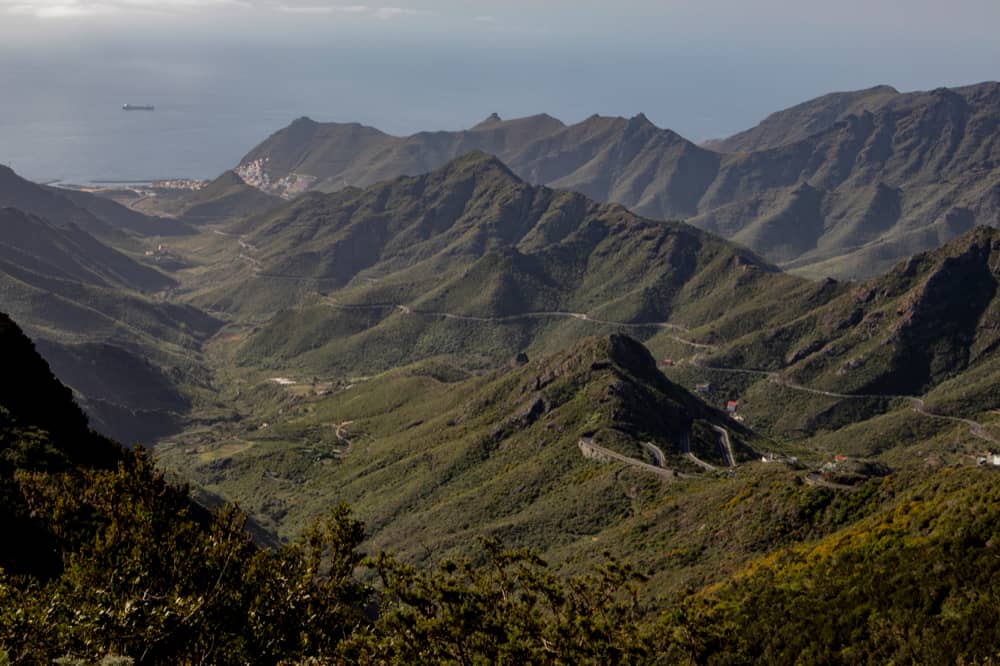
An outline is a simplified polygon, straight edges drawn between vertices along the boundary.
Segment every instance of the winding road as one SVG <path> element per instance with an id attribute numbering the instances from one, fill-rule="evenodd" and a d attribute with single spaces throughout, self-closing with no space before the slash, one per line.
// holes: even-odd
<path id="1" fill-rule="evenodd" d="M 691 450 L 690 431 L 685 431 L 681 437 L 681 441 L 683 456 L 697 465 L 708 471 L 714 471 L 718 469 L 715 466 L 698 458 Z"/>
<path id="2" fill-rule="evenodd" d="M 331 424 L 335 429 L 335 434 L 336 438 L 345 444 L 351 447 L 352 442 L 346 435 L 346 427 L 354 423 L 351 419 L 347 421 L 344 421 L 337 424 Z"/>
<path id="3" fill-rule="evenodd" d="M 734 452 L 731 442 L 729 433 L 724 427 L 713 425 L 712 428 L 719 433 L 719 442 L 723 452 L 723 455 L 731 469 L 737 467 Z"/>
<path id="4" fill-rule="evenodd" d="M 666 468 L 666 458 L 662 450 L 657 446 L 651 442 L 643 442 L 642 446 L 646 451 L 650 453 L 657 467 Z"/>
<path id="5" fill-rule="evenodd" d="M 334 308 L 348 310 L 396 310 L 406 315 L 433 317 L 452 320 L 494 324 L 529 319 L 552 318 L 569 318 L 594 324 L 636 329 L 651 328 L 666 330 L 686 331 L 690 329 L 682 325 L 668 322 L 620 322 L 593 317 L 586 313 L 563 311 L 537 311 L 497 317 L 483 317 L 428 310 L 418 310 L 406 305 L 393 303 L 373 304 L 341 304 L 330 298 L 325 298 L 323 303 Z M 672 340 L 696 349 L 713 350 L 717 346 L 697 342 L 673 335 L 666 335 Z"/>
<path id="6" fill-rule="evenodd" d="M 1000 444 L 1000 440 L 986 431 L 985 426 L 970 419 L 939 414 L 927 411 L 924 400 L 913 396 L 890 394 L 847 394 L 811 388 L 800 385 L 783 378 L 778 372 L 736 368 L 727 368 L 699 365 L 698 368 L 728 373 L 747 374 L 766 377 L 770 382 L 792 390 L 827 397 L 842 399 L 887 399 L 904 400 L 910 402 L 914 412 L 928 418 L 944 420 L 963 424 L 969 427 L 970 435 L 993 444 Z"/>
<path id="7" fill-rule="evenodd" d="M 619 462 L 653 474 L 664 480 L 675 480 L 685 478 L 691 478 L 691 476 L 660 466 L 656 466 L 621 454 L 596 444 L 591 437 L 583 437 L 578 440 L 578 445 L 584 457 L 602 462 Z M 654 446 L 662 457 L 662 451 L 653 445 L 648 446 Z"/>

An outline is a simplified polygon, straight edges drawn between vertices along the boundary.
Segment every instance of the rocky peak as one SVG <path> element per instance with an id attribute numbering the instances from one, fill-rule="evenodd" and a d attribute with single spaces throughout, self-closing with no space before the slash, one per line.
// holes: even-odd
<path id="1" fill-rule="evenodd" d="M 501 123 L 504 121 L 497 112 L 492 113 L 485 119 L 473 126 L 472 130 L 487 128 Z"/>

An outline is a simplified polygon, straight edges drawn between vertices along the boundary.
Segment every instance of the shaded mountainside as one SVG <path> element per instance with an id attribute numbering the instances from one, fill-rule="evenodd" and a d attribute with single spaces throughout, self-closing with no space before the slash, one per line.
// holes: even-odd
<path id="1" fill-rule="evenodd" d="M 981 364 L 995 363 L 1000 339 L 1000 268 L 1000 231 L 981 226 L 936 251 L 917 255 L 895 266 L 887 275 L 852 285 L 830 301 L 792 321 L 776 321 L 761 330 L 732 342 L 728 352 L 707 358 L 728 366 L 779 369 L 802 384 L 848 393 L 903 394 L 918 395 Z"/>
<path id="2" fill-rule="evenodd" d="M 102 236 L 106 236 L 114 233 L 114 228 L 108 223 L 98 218 L 92 213 L 78 206 L 52 188 L 41 186 L 21 178 L 12 170 L 4 166 L 0 166 L 0 206 L 15 208 L 44 218 L 57 225 L 74 224 L 90 233 Z"/>
<path id="3" fill-rule="evenodd" d="M 785 266 L 813 274 L 867 275 L 883 271 L 900 258 L 938 246 L 980 224 L 1000 225 L 1000 144 L 996 127 L 1000 126 L 1000 84 L 992 83 L 966 88 L 900 95 L 873 111 L 849 116 L 828 129 L 799 141 L 756 152 L 728 156 L 713 184 L 702 196 L 699 214 L 689 222 L 747 245 Z"/>
<path id="4" fill-rule="evenodd" d="M 154 443 L 158 437 L 177 432 L 193 402 L 182 387 L 184 383 L 192 381 L 188 375 L 196 372 L 195 368 L 184 369 L 165 367 L 150 361 L 143 349 L 132 348 L 117 341 L 108 342 L 88 341 L 76 343 L 62 343 L 43 338 L 37 338 L 37 349 L 60 379 L 72 387 L 89 417 L 93 428 L 128 445 Z"/>
<path id="5" fill-rule="evenodd" d="M 38 427 L 46 430 L 56 437 L 69 439 L 87 433 L 87 419 L 77 405 L 73 403 L 72 392 L 55 378 L 45 361 L 37 354 L 33 344 L 6 314 L 0 313 L 0 348 L 8 378 L 17 378 L 17 381 L 4 381 L 0 386 L 0 404 L 4 411 L 5 425 L 15 424 L 20 428 Z M 88 452 L 84 450 L 69 456 L 78 461 L 86 459 Z M 79 446 L 84 446 L 86 442 L 79 442 Z"/>
<path id="6" fill-rule="evenodd" d="M 237 170 L 248 183 L 289 197 L 309 189 L 330 191 L 433 170 L 471 149 L 494 153 L 526 182 L 576 190 L 591 198 L 623 204 L 642 216 L 660 219 L 688 218 L 692 224 L 744 244 L 784 267 L 812 276 L 869 276 L 886 270 L 899 258 L 938 246 L 979 224 L 1000 225 L 1000 158 L 997 154 L 996 129 L 1000 123 L 1000 83 L 985 83 L 961 88 L 901 94 L 886 86 L 856 92 L 831 94 L 775 114 L 756 128 L 721 143 L 732 155 L 694 145 L 669 130 L 657 128 L 642 115 L 630 119 L 593 117 L 569 127 L 545 115 L 505 122 L 493 116 L 470 130 L 394 137 L 361 125 L 322 124 L 303 118 L 274 135 L 248 154 Z"/>
<path id="7" fill-rule="evenodd" d="M 0 527 L 8 534 L 17 536 L 5 540 L 0 552 L 0 569 L 15 573 L 33 572 L 45 575 L 58 570 L 62 566 L 53 550 L 54 540 L 33 516 L 14 476 L 17 471 L 65 469 L 69 467 L 110 467 L 118 461 L 121 450 L 110 442 L 89 431 L 86 417 L 73 401 L 71 391 L 56 379 L 45 362 L 36 352 L 32 343 L 6 314 L 0 313 L 0 353 L 3 357 L 4 379 L 0 384 Z M 59 442 L 55 445 L 48 441 L 48 436 Z"/>
<path id="8" fill-rule="evenodd" d="M 76 391 L 98 430 L 127 442 L 146 441 L 175 430 L 190 404 L 180 385 L 199 381 L 198 345 L 218 329 L 219 321 L 193 307 L 166 302 L 162 297 L 163 291 L 177 286 L 176 281 L 104 244 L 71 222 L 61 227 L 16 209 L 0 209 L 0 301 L 4 309 L 19 319 L 63 380 Z"/>
<path id="9" fill-rule="evenodd" d="M 150 217 L 134 211 L 112 201 L 84 191 L 38 185 L 20 177 L 8 167 L 0 165 L 0 208 L 11 207 L 36 215 L 58 226 L 74 225 L 106 241 L 127 242 L 127 233 L 143 236 L 187 234 L 191 229 L 172 220 Z"/>
<path id="10" fill-rule="evenodd" d="M 35 274 L 38 280 L 50 279 L 74 281 L 97 287 L 118 288 L 149 292 L 157 291 L 176 285 L 175 281 L 154 269 L 140 264 L 102 243 L 72 222 L 60 226 L 13 208 L 0 208 L 0 261 L 5 272 L 20 276 Z"/>
<path id="11" fill-rule="evenodd" d="M 131 232 L 140 236 L 176 236 L 194 233 L 194 229 L 183 222 L 155 215 L 147 215 L 127 207 L 99 194 L 68 188 L 47 188 L 59 196 L 68 200 L 115 228 Z"/>

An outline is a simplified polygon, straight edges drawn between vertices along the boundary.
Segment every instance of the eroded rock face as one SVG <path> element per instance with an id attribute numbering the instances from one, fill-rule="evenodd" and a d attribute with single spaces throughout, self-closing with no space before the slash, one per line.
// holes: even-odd
<path id="1" fill-rule="evenodd" d="M 520 407 L 514 414 L 509 417 L 503 425 L 498 428 L 498 431 L 513 430 L 519 430 L 528 427 L 538 420 L 548 409 L 544 400 L 540 397 L 536 396 L 528 402 Z"/>

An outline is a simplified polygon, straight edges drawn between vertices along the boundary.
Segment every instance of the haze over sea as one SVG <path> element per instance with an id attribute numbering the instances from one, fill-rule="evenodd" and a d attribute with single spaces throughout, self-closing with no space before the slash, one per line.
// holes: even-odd
<path id="1" fill-rule="evenodd" d="M 889 84 L 905 91 L 997 79 L 1000 48 L 992 28 L 1000 18 L 1000 7 L 993 1 L 968 0 L 966 21 L 959 21 L 931 0 L 877 3 L 857 0 L 808 9 L 790 0 L 697 3 L 623 0 L 623 4 L 584 0 L 512 1 L 502 5 L 441 0 L 413 1 L 396 7 L 231 0 L 155 2 L 132 0 L 0 0 L 0 162 L 37 181 L 141 180 L 177 177 L 210 178 L 235 165 L 250 148 L 297 117 L 366 123 L 395 134 L 469 127 L 494 111 L 507 118 L 546 112 L 573 123 L 593 114 L 631 116 L 643 111 L 652 121 L 696 141 L 728 135 L 754 124 L 768 113 L 826 92 Z M 156 105 L 156 112 L 122 112 L 123 103 Z M 861 26 L 853 18 L 860 11 L 867 19 Z"/>

